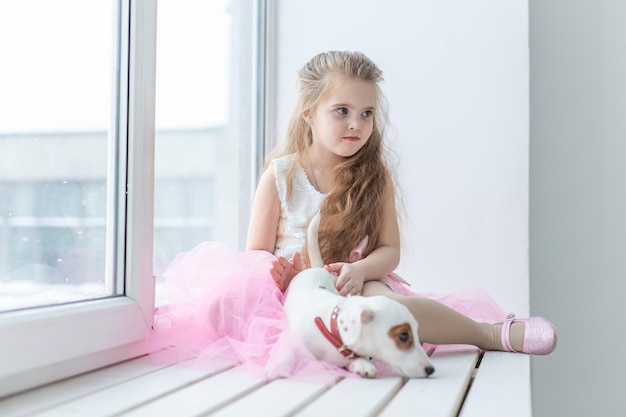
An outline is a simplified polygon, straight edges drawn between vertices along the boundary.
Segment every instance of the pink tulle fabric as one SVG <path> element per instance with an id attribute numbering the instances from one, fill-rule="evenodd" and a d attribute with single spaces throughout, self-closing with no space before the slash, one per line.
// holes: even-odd
<path id="1" fill-rule="evenodd" d="M 297 336 L 291 333 L 282 306 L 284 295 L 275 285 L 269 272 L 274 255 L 264 251 L 235 251 L 218 242 L 204 242 L 191 251 L 177 256 L 164 273 L 166 301 L 156 312 L 154 330 L 148 341 L 155 361 L 168 363 L 183 362 L 194 367 L 205 367 L 217 359 L 231 360 L 244 365 L 251 373 L 266 377 L 269 364 L 272 368 L 271 377 L 324 377 L 349 374 L 348 372 L 316 359 L 303 345 Z M 401 294 L 428 297 L 439 301 L 477 320 L 494 322 L 504 320 L 505 314 L 490 296 L 483 290 L 471 290 L 452 294 L 414 293 L 408 290 L 405 282 L 394 273 L 382 279 L 393 291 Z M 351 262 L 360 258 L 361 252 L 357 247 L 351 257 Z"/>
<path id="2" fill-rule="evenodd" d="M 274 255 L 264 251 L 233 251 L 223 244 L 215 242 L 204 242 L 188 253 L 179 254 L 165 271 L 165 302 L 156 310 L 154 329 L 147 342 L 153 358 L 158 363 L 182 363 L 186 366 L 200 368 L 212 366 L 216 359 L 238 362 L 257 375 L 265 377 L 268 363 L 273 363 L 272 377 L 303 376 L 313 377 L 348 373 L 329 364 L 317 360 L 290 331 L 282 306 L 284 295 L 274 283 L 269 272 Z M 286 356 L 296 360 L 282 361 Z"/>

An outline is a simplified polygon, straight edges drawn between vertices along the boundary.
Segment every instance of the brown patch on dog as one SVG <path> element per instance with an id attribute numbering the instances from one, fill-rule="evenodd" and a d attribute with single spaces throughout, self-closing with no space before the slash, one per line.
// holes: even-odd
<path id="1" fill-rule="evenodd" d="M 397 347 L 401 350 L 408 350 L 412 348 L 414 344 L 413 335 L 411 327 L 409 323 L 406 323 L 392 327 L 387 334 L 395 341 Z"/>

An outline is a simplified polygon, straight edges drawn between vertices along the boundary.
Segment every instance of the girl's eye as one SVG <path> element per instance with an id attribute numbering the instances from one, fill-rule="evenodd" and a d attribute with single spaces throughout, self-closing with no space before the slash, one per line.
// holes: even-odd
<path id="1" fill-rule="evenodd" d="M 367 111 L 366 111 L 362 113 L 362 117 L 367 118 L 372 116 L 373 115 L 373 111 L 369 110 Z"/>
<path id="2" fill-rule="evenodd" d="M 344 107 L 341 107 L 337 109 L 336 112 L 342 115 L 347 115 L 348 113 L 348 109 Z"/>

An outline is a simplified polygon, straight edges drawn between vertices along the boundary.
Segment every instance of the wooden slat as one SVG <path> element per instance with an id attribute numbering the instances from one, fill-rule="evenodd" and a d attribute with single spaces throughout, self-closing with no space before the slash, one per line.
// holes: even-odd
<path id="1" fill-rule="evenodd" d="M 171 366 L 157 371 L 76 399 L 47 410 L 37 415 L 41 417 L 64 416 L 77 416 L 104 417 L 120 413 L 167 394 L 205 378 L 214 373 L 222 371 L 231 366 L 231 363 L 223 361 L 216 361 L 212 368 L 208 365 L 208 369 L 198 369 L 181 366 Z"/>
<path id="2" fill-rule="evenodd" d="M 476 364 L 480 354 L 480 350 L 474 347 L 457 346 L 455 347 L 440 347 L 432 354 L 431 359 L 436 370 L 431 377 L 423 379 L 410 379 L 402 388 L 380 415 L 382 417 L 424 416 L 433 417 L 456 416 L 461 405 Z"/>
<path id="3" fill-rule="evenodd" d="M 0 401 L 0 414 L 4 417 L 17 417 L 29 414 L 39 410 L 43 410 L 68 401 L 138 377 L 162 369 L 166 365 L 156 365 L 150 357 L 146 356 L 111 366 L 36 389 Z"/>
<path id="4" fill-rule="evenodd" d="M 403 379 L 399 377 L 393 377 L 374 379 L 367 379 L 356 377 L 350 377 L 344 379 L 298 413 L 296 417 L 365 417 L 376 415 L 388 402 L 403 384 Z"/>
<path id="5" fill-rule="evenodd" d="M 395 377 L 373 379 L 328 377 L 340 382 L 332 386 L 327 382 L 307 382 L 296 379 L 282 379 L 268 383 L 261 377 L 254 376 L 231 362 L 216 361 L 210 369 L 200 370 L 182 365 L 168 366 L 157 365 L 147 356 L 99 370 L 0 401 L 0 415 L 4 417 L 33 416 L 100 416 L 151 417 L 163 415 L 182 417 L 202 415 L 272 417 L 290 416 L 305 417 L 355 417 L 454 416 L 458 414 L 472 374 L 476 375 L 460 412 L 461 417 L 484 417 L 505 415 L 516 417 L 531 416 L 530 375 L 530 357 L 526 355 L 486 351 L 479 368 L 474 369 L 481 352 L 474 347 L 458 346 L 438 348 L 431 357 L 436 370 L 432 377 L 425 379 L 406 379 Z"/>
<path id="6" fill-rule="evenodd" d="M 530 369 L 530 356 L 523 354 L 500 352 L 486 352 L 481 362 L 467 399 L 462 409 L 460 416 L 465 417 L 497 417 L 505 415 L 509 417 L 528 417 L 532 415 Z"/>
<path id="7" fill-rule="evenodd" d="M 279 379 L 268 384 L 211 415 L 211 417 L 241 417 L 245 416 L 264 417 L 278 417 L 289 416 L 328 389 L 328 385 L 321 382 L 308 382 L 299 380 L 287 379 Z"/>
<path id="8" fill-rule="evenodd" d="M 264 379 L 252 375 L 244 369 L 238 368 L 233 368 L 196 383 L 190 386 L 155 400 L 145 405 L 123 414 L 124 417 L 141 417 L 170 416 L 183 417 L 204 415 L 244 395 L 250 391 L 264 384 Z"/>

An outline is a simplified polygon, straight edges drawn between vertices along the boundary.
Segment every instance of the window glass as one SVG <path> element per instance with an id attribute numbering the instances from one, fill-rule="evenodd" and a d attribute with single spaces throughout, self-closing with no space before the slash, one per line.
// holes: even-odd
<path id="1" fill-rule="evenodd" d="M 122 292 L 113 276 L 105 276 L 105 260 L 115 260 L 106 253 L 113 250 L 112 242 L 107 242 L 107 228 L 113 228 L 115 200 L 113 189 L 107 185 L 117 178 L 112 172 L 118 168 L 112 162 L 113 141 L 117 140 L 112 121 L 116 112 L 115 76 L 117 61 L 113 50 L 118 38 L 117 6 L 115 1 L 54 0 L 14 0 L 0 2 L 0 50 L 3 56 L 0 71 L 0 206 L 0 311 L 10 310 L 111 296 Z"/>
<path id="2" fill-rule="evenodd" d="M 159 0 L 157 37 L 156 115 L 154 232 L 155 274 L 158 283 L 162 282 L 164 270 L 177 254 L 188 251 L 203 241 L 220 241 L 235 249 L 243 249 L 249 211 L 252 178 L 256 169 L 251 163 L 253 135 L 251 131 L 252 106 L 254 95 L 250 86 L 255 68 L 252 64 L 254 26 L 251 22 L 256 2 L 221 0 Z"/>

